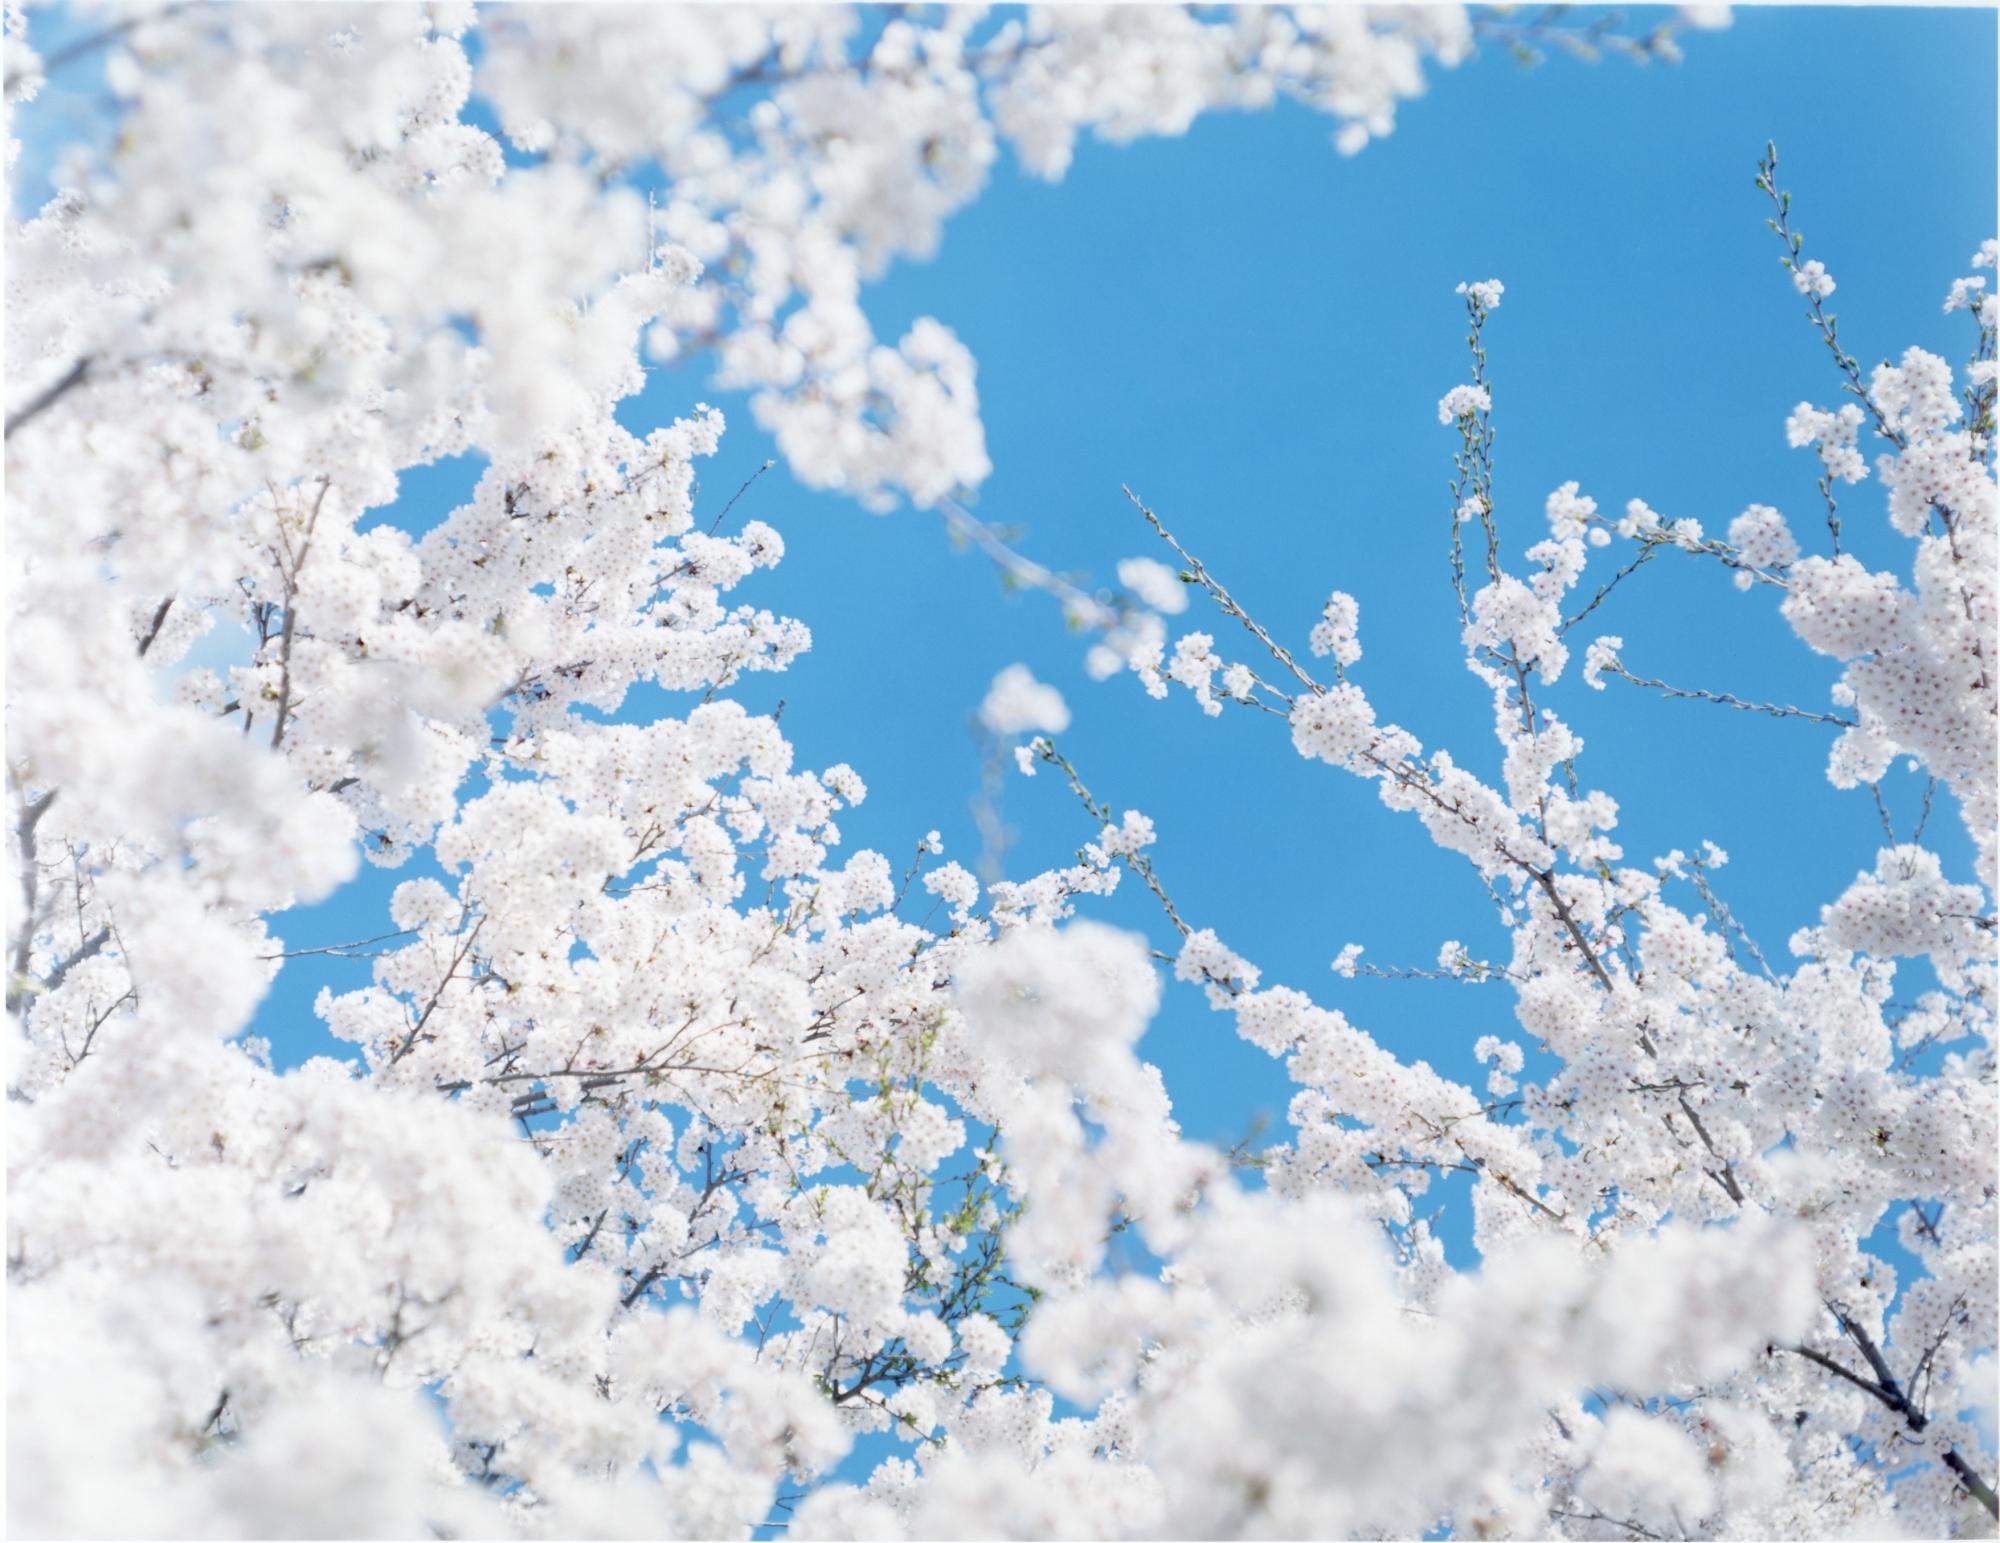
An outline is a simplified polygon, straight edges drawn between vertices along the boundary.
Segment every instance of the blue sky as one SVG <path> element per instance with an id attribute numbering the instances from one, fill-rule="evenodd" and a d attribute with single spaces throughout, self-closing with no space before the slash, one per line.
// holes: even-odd
<path id="1" fill-rule="evenodd" d="M 1800 399 L 1835 404 L 1838 380 L 1784 273 L 1752 177 L 1766 138 L 1777 140 L 1797 226 L 1840 283 L 1831 306 L 1864 369 L 1914 343 L 1961 361 L 1972 327 L 1940 312 L 1945 288 L 1995 226 L 1993 10 L 1746 8 L 1727 32 L 1689 34 L 1680 67 L 1551 59 L 1527 70 L 1492 46 L 1402 109 L 1395 133 L 1350 160 L 1333 152 L 1328 121 L 1296 108 L 1202 119 L 1186 137 L 1115 147 L 1085 141 L 1065 182 L 1044 185 L 1004 158 L 983 198 L 954 221 L 934 262 L 898 268 L 863 297 L 879 336 L 935 314 L 973 349 L 995 473 L 973 506 L 1042 562 L 1107 582 L 1119 557 L 1164 554 L 1119 492 L 1128 481 L 1259 618 L 1298 647 L 1334 587 L 1360 600 L 1363 683 L 1382 714 L 1497 780 L 1487 692 L 1464 671 L 1445 562 L 1453 434 L 1436 423 L 1435 400 L 1465 372 L 1458 280 L 1501 277 L 1508 295 L 1487 336 L 1496 395 L 1499 520 L 1511 560 L 1545 533 L 1543 498 L 1569 478 L 1611 512 L 1633 496 L 1719 533 L 1752 501 L 1782 508 L 1810 550 L 1824 550 L 1814 456 L 1785 446 L 1783 419 Z M 1129 677 L 1093 684 L 1051 601 L 1004 593 L 983 558 L 954 552 L 935 513 L 881 515 L 796 485 L 779 466 L 732 513 L 778 525 L 790 555 L 740 596 L 807 621 L 815 648 L 787 676 L 756 678 L 740 695 L 758 709 L 786 699 L 784 726 L 805 766 L 852 762 L 872 791 L 842 828 L 898 863 L 929 827 L 970 866 L 979 754 L 967 724 L 994 673 L 1018 659 L 1064 690 L 1077 720 L 1062 742 L 1099 795 L 1155 818 L 1157 868 L 1186 916 L 1410 1058 L 1479 1084 L 1470 1046 L 1482 1033 L 1518 1037 L 1504 988 L 1336 979 L 1328 962 L 1351 940 L 1375 963 L 1429 965 L 1446 937 L 1503 957 L 1507 942 L 1470 867 L 1377 805 L 1373 786 L 1294 755 L 1281 723 L 1253 714 L 1205 720 L 1183 693 L 1156 704 Z M 1629 582 L 1577 639 L 1577 665 L 1544 699 L 1586 739 L 1579 775 L 1618 798 L 1628 861 L 1713 839 L 1733 856 L 1717 888 L 1773 954 L 1872 858 L 1881 834 L 1866 794 L 1835 792 L 1822 773 L 1833 730 L 1581 684 L 1581 644 L 1599 630 L 1623 635 L 1628 665 L 1674 682 L 1820 708 L 1837 670 L 1793 639 L 1767 592 L 1740 596 L 1716 565 L 1665 558 Z M 1161 1065 L 1189 1135 L 1228 1143 L 1260 1112 L 1280 1126 L 1291 1085 L 1190 988 L 1174 986 L 1142 1050 Z M 623 418 L 644 427 L 710 399 L 732 425 L 703 481 L 714 509 L 774 450 L 739 397 L 712 389 L 702 359 L 659 371 Z M 1014 878 L 1066 859 L 1093 828 L 1052 776 L 1006 782 Z M 286 967 L 260 1018 L 284 1064 L 335 1048 L 309 1012 L 317 988 L 363 985 L 367 964 L 309 958 Z M 274 923 L 294 949 L 387 931 L 386 895 L 408 868 Z M 1872 478 L 1843 499 L 1846 545 L 1877 565 L 1906 565 Z M 470 489 L 473 468 L 413 474 L 391 518 L 421 529 Z M 1165 922 L 1135 885 L 1103 913 L 1169 943 Z M 1955 813 L 1931 824 L 1959 878 L 1970 876 Z M 1922 783 L 1897 773 L 1884 789 L 1906 825 Z M 1239 633 L 1197 607 L 1185 619 L 1240 655 Z"/>

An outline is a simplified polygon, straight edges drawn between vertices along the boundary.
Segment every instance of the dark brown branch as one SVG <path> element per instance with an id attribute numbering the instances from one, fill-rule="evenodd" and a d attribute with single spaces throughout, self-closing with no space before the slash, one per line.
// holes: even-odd
<path id="1" fill-rule="evenodd" d="M 91 356 L 83 356 L 60 379 L 45 389 L 20 410 L 6 418 L 4 432 L 0 432 L 0 438 L 8 438 L 46 411 L 70 391 L 81 385 L 89 374 L 92 364 Z"/>
<path id="2" fill-rule="evenodd" d="M 1696 1111 L 1683 1091 L 1678 1100 L 1691 1125 L 1706 1149 L 1720 1160 L 1721 1155 Z M 1721 1170 L 1708 1170 L 1711 1176 L 1737 1205 L 1744 1204 L 1745 1196 L 1729 1162 L 1725 1161 Z"/>
<path id="3" fill-rule="evenodd" d="M 1844 1333 L 1854 1342 L 1875 1374 L 1873 1381 L 1846 1368 L 1826 1354 L 1800 1344 L 1785 1347 L 1864 1392 L 1901 1417 L 1912 1432 L 1921 1434 L 1930 1424 L 1928 1416 L 1911 1403 L 1872 1337 L 1836 1306 L 1829 1304 Z M 1956 1450 L 1947 1451 L 1940 1461 L 1957 1477 L 1965 1490 L 1996 1518 L 2000 1518 L 2000 1498 Z"/>
<path id="4" fill-rule="evenodd" d="M 188 7 L 183 3 L 172 3 L 152 12 L 134 16 L 63 46 L 42 60 L 41 73 L 44 78 L 105 47 L 145 25 L 168 18 Z M 17 74 L 7 78 L 5 84 L 9 91 L 21 78 Z"/>
<path id="5" fill-rule="evenodd" d="M 289 720 L 292 686 L 290 665 L 295 634 L 295 599 L 299 574 L 309 553 L 318 517 L 331 485 L 330 479 L 322 478 L 319 492 L 310 513 L 298 552 L 292 559 L 285 575 L 284 618 L 280 642 L 280 686 L 271 745 L 274 751 L 281 747 Z"/>
<path id="6" fill-rule="evenodd" d="M 22 918 L 13 947 L 4 1005 L 9 1013 L 18 1012 L 25 1002 L 29 961 L 31 957 L 39 883 L 37 856 L 36 828 L 57 797 L 60 790 L 52 790 L 37 800 L 24 800 L 17 830 L 22 866 Z"/>
<path id="7" fill-rule="evenodd" d="M 471 950 L 485 920 L 483 916 L 471 929 L 444 976 L 420 1015 L 415 1021 L 405 1042 L 391 1055 L 389 1064 L 394 1065 L 410 1053 L 416 1046 L 428 1021 L 440 1003 L 449 984 Z"/>
<path id="8" fill-rule="evenodd" d="M 165 620 L 175 601 L 176 596 L 170 595 L 162 600 L 154 613 L 147 631 L 138 644 L 137 651 L 139 657 L 144 658 L 159 635 Z"/>
<path id="9" fill-rule="evenodd" d="M 82 942 L 79 948 L 63 959 L 41 985 L 43 993 L 52 992 L 60 986 L 72 968 L 97 954 L 111 937 L 109 926 L 102 926 Z"/>

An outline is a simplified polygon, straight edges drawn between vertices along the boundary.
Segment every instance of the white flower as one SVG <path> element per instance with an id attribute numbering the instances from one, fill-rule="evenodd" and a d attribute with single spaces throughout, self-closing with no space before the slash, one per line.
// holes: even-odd
<path id="1" fill-rule="evenodd" d="M 1362 651 L 1358 641 L 1358 605 L 1352 596 L 1336 590 L 1323 608 L 1321 620 L 1313 627 L 1309 639 L 1311 650 L 1315 656 L 1332 656 L 1338 666 L 1343 668 L 1356 662 L 1361 656 Z"/>
<path id="2" fill-rule="evenodd" d="M 1056 688 L 1037 681 L 1025 665 L 1014 664 L 1001 671 L 995 678 L 980 708 L 980 722 L 990 732 L 1002 738 L 1033 731 L 1060 733 L 1068 729 L 1071 721 L 1069 710 Z"/>
<path id="3" fill-rule="evenodd" d="M 1465 384 L 1453 387 L 1438 403 L 1438 422 L 1443 425 L 1449 425 L 1472 415 L 1489 411 L 1491 407 L 1490 392 L 1483 386 Z"/>
<path id="4" fill-rule="evenodd" d="M 1729 543 L 1736 547 L 1741 561 L 1757 568 L 1783 568 L 1799 557 L 1799 546 L 1779 511 L 1767 506 L 1753 504 L 1733 520 L 1729 528 Z"/>
<path id="5" fill-rule="evenodd" d="M 1635 498 L 1627 502 L 1625 516 L 1617 523 L 1618 534 L 1629 539 L 1657 530 L 1662 525 L 1661 517 L 1642 500 Z"/>
<path id="6" fill-rule="evenodd" d="M 1957 310 L 1974 310 L 1983 297 L 1982 293 L 1986 287 L 1986 278 L 1976 275 L 1954 280 L 1942 309 L 1948 314 Z"/>
<path id="7" fill-rule="evenodd" d="M 1587 646 L 1582 678 L 1588 686 L 1597 690 L 1605 689 L 1602 677 L 1605 671 L 1616 667 L 1619 652 L 1625 644 L 1622 637 L 1606 635 L 1597 637 Z"/>
<path id="8" fill-rule="evenodd" d="M 1832 294 L 1836 287 L 1835 281 L 1826 271 L 1823 263 L 1818 260 L 1809 260 L 1794 269 L 1792 276 L 1795 287 L 1801 295 L 1823 298 Z"/>
<path id="9" fill-rule="evenodd" d="M 1098 839 L 1099 846 L 1113 856 L 1134 855 L 1156 840 L 1152 821 L 1137 811 L 1127 810 L 1120 826 L 1104 825 Z"/>
<path id="10" fill-rule="evenodd" d="M 1136 557 L 1122 560 L 1116 565 L 1119 582 L 1134 593 L 1144 604 L 1165 615 L 1175 615 L 1185 611 L 1189 603 L 1185 585 L 1181 583 L 1173 569 L 1155 559 Z"/>
<path id="11" fill-rule="evenodd" d="M 1559 540 L 1573 539 L 1583 535 L 1596 513 L 1596 501 L 1579 493 L 1579 483 L 1570 480 L 1550 494 L 1545 503 L 1545 512 L 1553 536 Z"/>
<path id="12" fill-rule="evenodd" d="M 1374 713 L 1362 692 L 1352 684 L 1339 684 L 1320 694 L 1302 692 L 1294 702 L 1290 716 L 1293 744 L 1301 755 L 1351 767 L 1360 764 L 1360 759 L 1374 744 L 1376 737 Z"/>
<path id="13" fill-rule="evenodd" d="M 1850 483 L 1857 482 L 1868 475 L 1868 469 L 1854 442 L 1865 416 L 1860 406 L 1850 403 L 1831 413 L 1821 410 L 1800 401 L 1787 420 L 1787 440 L 1795 449 L 1817 443 L 1820 456 L 1829 477 Z"/>

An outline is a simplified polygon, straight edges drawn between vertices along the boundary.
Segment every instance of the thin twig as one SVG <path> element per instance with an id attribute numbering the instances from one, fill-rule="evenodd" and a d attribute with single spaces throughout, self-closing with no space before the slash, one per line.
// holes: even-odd
<path id="1" fill-rule="evenodd" d="M 374 944 L 416 935 L 416 929 L 404 929 L 366 939 L 320 947 L 293 950 L 259 956 L 260 960 L 266 962 L 319 955 L 330 955 L 338 957 L 374 957 L 370 955 L 358 955 L 349 951 L 365 948 Z"/>
<path id="2" fill-rule="evenodd" d="M 952 535 L 976 545 L 1012 583 L 1044 591 L 1062 602 L 1067 612 L 1085 627 L 1103 631 L 1118 621 L 1118 612 L 1052 570 L 1019 553 L 989 525 L 969 513 L 957 502 L 948 498 L 939 501 L 938 507 Z"/>
<path id="3" fill-rule="evenodd" d="M 1293 655 L 1281 645 L 1235 601 L 1229 593 L 1208 571 L 1200 560 L 1189 553 L 1163 524 L 1158 517 L 1127 485 L 1121 490 L 1151 527 L 1182 559 L 1192 577 L 1224 611 L 1237 619 L 1295 679 L 1316 695 L 1323 695 L 1326 689 L 1300 667 Z"/>
<path id="4" fill-rule="evenodd" d="M 759 478 L 774 467 L 775 461 L 767 458 L 760 466 L 738 489 L 728 501 L 712 523 L 709 532 L 712 536 L 736 504 Z"/>
<path id="5" fill-rule="evenodd" d="M 1792 718 L 1844 728 L 1858 727 L 1856 720 L 1835 714 L 1820 713 L 1788 705 L 1750 702 L 1725 692 L 1714 692 L 1698 688 L 1679 688 L 1660 680 L 1636 676 L 1615 659 L 1603 666 L 1603 673 L 1614 675 L 1636 686 L 1656 690 L 1665 698 L 1704 701 L 1737 709 L 1782 718 Z"/>

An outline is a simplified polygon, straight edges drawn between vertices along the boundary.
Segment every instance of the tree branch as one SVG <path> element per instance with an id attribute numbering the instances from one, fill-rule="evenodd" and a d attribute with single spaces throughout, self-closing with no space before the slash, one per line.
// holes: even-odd
<path id="1" fill-rule="evenodd" d="M 81 385 L 87 377 L 92 366 L 92 358 L 86 355 L 76 361 L 67 373 L 40 393 L 18 412 L 8 415 L 0 439 L 8 438 L 46 411 L 70 391 Z"/>
<path id="2" fill-rule="evenodd" d="M 292 559 L 285 575 L 284 618 L 280 643 L 280 686 L 271 745 L 274 751 L 280 748 L 288 725 L 292 688 L 290 664 L 295 633 L 295 599 L 298 576 L 307 558 L 320 512 L 331 485 L 330 479 L 322 477 L 320 489 L 309 516 L 299 550 Z"/>
<path id="3" fill-rule="evenodd" d="M 1911 1404 L 1873 1338 L 1839 1308 L 1829 1302 L 1829 1310 L 1833 1312 L 1844 1333 L 1854 1341 L 1878 1379 L 1873 1382 L 1848 1369 L 1825 1354 L 1803 1345 L 1792 1345 L 1785 1348 L 1832 1373 L 1871 1396 L 1894 1413 L 1900 1415 L 1912 1433 L 1922 1433 L 1930 1424 L 1928 1416 Z M 1996 1518 L 2000 1520 L 2000 1500 L 1992 1486 L 1984 1482 L 1956 1450 L 1948 1450 L 1940 1460 L 1957 1477 L 1965 1490 Z"/>

